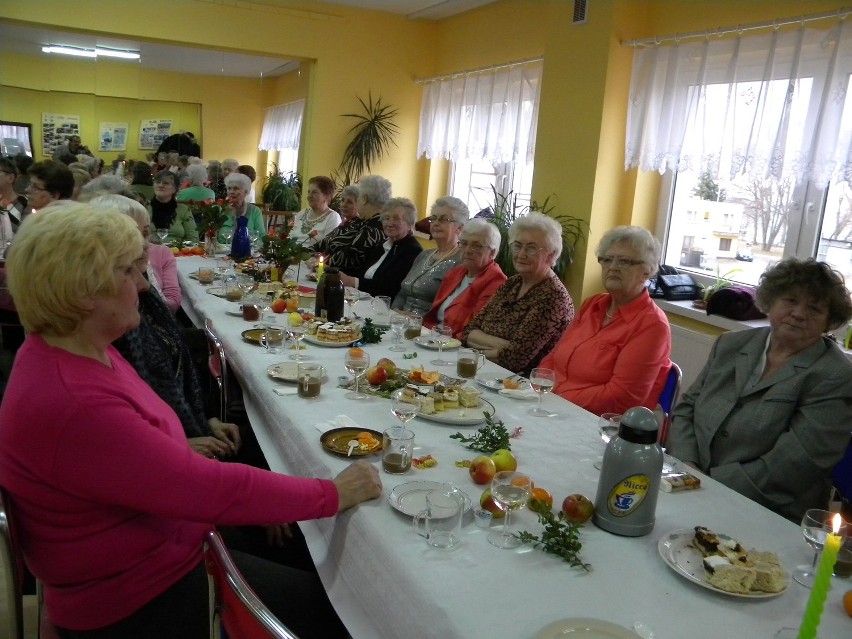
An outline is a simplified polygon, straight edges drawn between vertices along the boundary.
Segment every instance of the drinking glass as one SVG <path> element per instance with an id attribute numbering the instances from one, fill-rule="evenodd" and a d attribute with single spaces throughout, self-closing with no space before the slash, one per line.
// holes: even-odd
<path id="1" fill-rule="evenodd" d="M 252 252 L 257 248 L 257 242 L 260 237 L 260 232 L 255 229 L 249 229 L 248 231 L 249 239 L 250 237 Z"/>
<path id="2" fill-rule="evenodd" d="M 344 364 L 348 372 L 354 376 L 355 380 L 355 390 L 346 394 L 347 399 L 361 400 L 366 398 L 367 396 L 359 391 L 359 380 L 361 375 L 366 371 L 370 364 L 370 360 L 369 355 L 365 352 L 353 354 L 348 351 L 344 360 Z"/>
<path id="3" fill-rule="evenodd" d="M 344 299 L 347 309 L 346 316 L 352 318 L 352 317 L 357 318 L 357 315 L 354 314 L 354 305 L 360 297 L 360 293 L 357 288 L 349 287 L 345 287 L 344 292 Z"/>
<path id="4" fill-rule="evenodd" d="M 423 317 L 415 312 L 410 312 L 408 320 L 408 324 L 404 333 L 405 340 L 413 340 L 416 338 L 421 336 Z"/>
<path id="5" fill-rule="evenodd" d="M 805 540 L 814 550 L 814 555 L 811 565 L 797 566 L 793 573 L 794 579 L 800 584 L 808 588 L 813 587 L 816 568 L 820 553 L 827 537 L 832 531 L 834 512 L 820 509 L 808 509 L 801 522 L 802 533 Z M 843 520 L 837 534 L 844 540 L 849 535 L 850 525 Z"/>
<path id="6" fill-rule="evenodd" d="M 157 228 L 156 230 L 156 234 L 159 238 L 162 244 L 164 242 L 169 233 L 169 229 L 167 228 Z"/>
<path id="7" fill-rule="evenodd" d="M 599 433 L 605 447 L 614 436 L 618 434 L 620 422 L 622 415 L 617 413 L 603 413 L 599 416 L 598 425 Z M 602 455 L 593 465 L 596 469 L 600 470 L 602 466 L 603 460 Z"/>
<path id="8" fill-rule="evenodd" d="M 237 282 L 239 286 L 243 291 L 244 296 L 247 300 L 255 286 L 255 282 L 253 276 L 241 274 L 237 276 Z"/>
<path id="9" fill-rule="evenodd" d="M 510 532 L 509 527 L 510 512 L 522 509 L 527 502 L 531 491 L 531 481 L 529 476 L 516 471 L 500 471 L 495 474 L 491 484 L 491 496 L 500 508 L 505 511 L 504 525 L 501 531 L 492 532 L 488 537 L 488 541 L 495 546 L 502 549 L 516 548 L 522 542 Z"/>
<path id="10" fill-rule="evenodd" d="M 387 296 L 377 296 L 371 301 L 373 323 L 378 326 L 388 326 L 390 317 L 391 298 Z"/>
<path id="11" fill-rule="evenodd" d="M 532 388 L 538 395 L 538 402 L 537 406 L 529 411 L 529 414 L 540 417 L 552 417 L 556 414 L 542 408 L 542 399 L 544 395 L 552 391 L 555 384 L 555 371 L 545 368 L 533 368 L 529 380 Z"/>
<path id="12" fill-rule="evenodd" d="M 220 280 L 224 281 L 226 275 L 230 269 L 230 262 L 226 257 L 221 257 L 216 259 L 216 263 L 215 270 Z"/>
<path id="13" fill-rule="evenodd" d="M 297 317 L 293 314 L 287 314 L 287 320 L 288 334 L 295 344 L 295 350 L 297 351 L 288 358 L 298 361 L 306 359 L 308 357 L 301 354 L 301 338 L 305 331 L 305 323 L 301 316 Z"/>
<path id="14" fill-rule="evenodd" d="M 390 351 L 399 352 L 407 351 L 406 347 L 401 345 L 402 336 L 407 326 L 409 321 L 407 317 L 398 313 L 392 313 L 390 319 L 390 328 L 395 337 L 395 345 L 389 348 Z"/>
<path id="15" fill-rule="evenodd" d="M 408 401 L 403 401 L 404 393 L 404 388 L 393 393 L 391 400 L 392 400 L 391 409 L 392 414 L 404 424 L 412 420 L 417 414 L 419 407 L 419 395 L 415 394 L 413 398 Z"/>
<path id="16" fill-rule="evenodd" d="M 452 340 L 453 330 L 451 326 L 442 324 L 437 324 L 432 330 L 432 338 L 438 345 L 438 357 L 430 362 L 432 365 L 452 365 L 454 362 L 443 360 L 443 347 Z"/>
<path id="17" fill-rule="evenodd" d="M 231 241 L 233 237 L 233 229 L 228 229 L 221 232 L 222 236 L 225 240 L 225 243 L 229 245 L 230 246 Z"/>
<path id="18" fill-rule="evenodd" d="M 262 310 L 261 321 L 263 333 L 261 344 L 266 350 L 267 354 L 279 354 L 284 343 L 285 331 L 281 315 L 274 313 L 270 308 Z"/>

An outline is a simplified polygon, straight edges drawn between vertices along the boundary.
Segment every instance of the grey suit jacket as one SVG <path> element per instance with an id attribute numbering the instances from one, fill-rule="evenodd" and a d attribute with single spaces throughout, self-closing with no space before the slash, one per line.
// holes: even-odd
<path id="1" fill-rule="evenodd" d="M 702 372 L 676 407 L 668 441 L 668 452 L 681 460 L 695 462 L 701 470 L 722 483 L 784 516 L 798 522 L 808 508 L 826 508 L 831 471 L 844 453 L 852 432 L 852 366 L 841 351 L 829 340 L 824 338 L 799 354 L 770 378 L 759 382 L 749 390 L 745 386 L 763 354 L 769 328 L 728 332 L 719 337 Z"/>

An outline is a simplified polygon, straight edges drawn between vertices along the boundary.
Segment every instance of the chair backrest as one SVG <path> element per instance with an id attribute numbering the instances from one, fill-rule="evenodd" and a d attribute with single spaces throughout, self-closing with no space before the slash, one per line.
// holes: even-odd
<path id="1" fill-rule="evenodd" d="M 23 578 L 22 567 L 22 560 L 14 542 L 12 528 L 7 507 L 8 499 L 4 491 L 0 488 L 0 583 L 2 583 L 3 605 L 8 614 L 4 618 L 0 618 L 0 628 L 5 629 L 0 635 L 14 639 L 23 639 L 24 635 L 23 617 L 22 582 Z"/>
<path id="2" fill-rule="evenodd" d="M 210 639 L 220 639 L 222 625 L 228 637 L 244 639 L 299 639 L 285 625 L 280 622 L 258 598 L 239 572 L 221 538 L 215 530 L 205 534 L 204 551 L 205 563 L 208 574 L 210 605 Z"/>
<path id="3" fill-rule="evenodd" d="M 661 445 L 665 443 L 671 419 L 670 414 L 676 403 L 679 395 L 682 376 L 681 368 L 675 363 L 671 362 L 667 377 L 666 382 L 658 400 L 658 405 L 662 408 L 664 415 L 662 426 L 660 427 L 658 439 Z"/>
<path id="4" fill-rule="evenodd" d="M 846 451 L 843 457 L 835 467 L 832 474 L 832 483 L 845 501 L 852 502 L 852 441 L 847 446 Z"/>
<path id="5" fill-rule="evenodd" d="M 211 322 L 208 319 L 205 323 L 205 332 L 208 342 L 208 365 L 211 375 L 217 386 L 219 394 L 219 419 L 223 421 L 227 421 L 227 403 L 228 399 L 227 378 L 227 363 L 224 346 L 215 333 L 212 328 Z"/>

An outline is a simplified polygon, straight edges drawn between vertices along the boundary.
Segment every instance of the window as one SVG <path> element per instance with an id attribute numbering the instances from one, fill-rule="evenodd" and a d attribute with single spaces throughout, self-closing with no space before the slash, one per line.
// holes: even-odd
<path id="1" fill-rule="evenodd" d="M 731 279 L 755 285 L 767 266 L 787 256 L 814 257 L 827 261 L 844 274 L 852 287 L 852 146 L 852 100 L 849 83 L 852 66 L 852 25 L 841 23 L 828 30 L 803 29 L 695 43 L 638 50 L 634 60 L 625 165 L 664 173 L 657 232 L 664 245 L 663 262 L 700 273 L 728 275 Z"/>
<path id="2" fill-rule="evenodd" d="M 296 172 L 305 100 L 299 100 L 266 109 L 263 127 L 258 148 L 270 152 L 270 162 L 276 162 L 278 170 L 284 172 Z M 275 157 L 277 151 L 277 162 Z"/>

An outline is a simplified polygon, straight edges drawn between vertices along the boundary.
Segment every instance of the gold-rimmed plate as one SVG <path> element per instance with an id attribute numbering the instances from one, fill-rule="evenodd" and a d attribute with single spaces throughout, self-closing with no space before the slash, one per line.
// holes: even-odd
<path id="1" fill-rule="evenodd" d="M 414 343 L 422 347 L 432 350 L 439 350 L 439 342 L 427 336 L 419 336 L 412 340 Z M 461 346 L 461 342 L 456 339 L 451 339 L 443 346 L 443 350 L 451 350 L 459 348 Z"/>
<path id="2" fill-rule="evenodd" d="M 241 337 L 246 341 L 254 344 L 261 345 L 261 339 L 264 333 L 264 329 L 260 328 L 255 328 L 246 330 L 241 333 Z"/>
<path id="3" fill-rule="evenodd" d="M 321 445 L 328 451 L 337 455 L 356 457 L 362 457 L 371 455 L 381 451 L 383 446 L 382 444 L 383 434 L 377 431 L 365 428 L 357 428 L 346 427 L 332 429 L 323 433 L 320 438 Z M 364 432 L 370 433 L 377 441 L 378 444 L 368 450 L 364 450 L 358 447 L 353 449 L 351 455 L 347 455 L 349 449 L 348 445 L 350 440 L 358 440 L 358 434 Z"/>
<path id="4" fill-rule="evenodd" d="M 293 361 L 289 361 L 271 365 L 267 369 L 267 374 L 274 379 L 290 382 L 298 382 L 298 377 L 297 375 L 299 362 Z M 321 373 L 322 380 L 326 378 L 326 369 L 322 366 Z"/>

